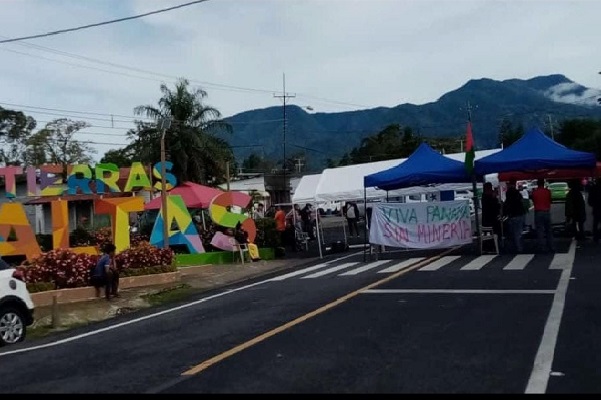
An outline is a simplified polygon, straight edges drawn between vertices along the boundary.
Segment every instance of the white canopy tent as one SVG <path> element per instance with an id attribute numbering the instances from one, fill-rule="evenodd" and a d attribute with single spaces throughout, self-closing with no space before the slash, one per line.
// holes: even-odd
<path id="1" fill-rule="evenodd" d="M 406 160 L 405 158 L 367 163 L 326 169 L 323 171 L 315 192 L 315 198 L 324 201 L 359 201 L 365 198 L 369 201 L 378 200 L 388 197 L 398 197 L 407 195 L 407 189 L 392 191 L 387 192 L 376 188 L 364 188 L 364 176 L 388 169 L 398 165 Z M 492 149 L 488 150 L 476 151 L 475 160 L 493 154 L 502 149 Z M 465 153 L 445 154 L 449 158 L 462 161 L 465 159 Z M 424 193 L 428 191 L 426 187 L 418 187 L 411 193 Z M 439 188 L 429 191 L 435 191 L 444 190 Z M 465 187 L 465 183 L 458 187 Z"/>
<path id="2" fill-rule="evenodd" d="M 314 174 L 310 175 L 303 175 L 294 190 L 292 201 L 293 204 L 299 204 L 315 203 L 317 200 L 315 194 L 316 187 L 321 177 L 321 174 Z M 319 249 L 320 258 L 323 258 L 321 243 L 323 236 L 319 222 L 318 216 L 316 216 L 315 221 L 316 221 L 317 241 Z"/>
<path id="3" fill-rule="evenodd" d="M 316 189 L 319 182 L 321 178 L 322 174 L 313 174 L 311 175 L 306 175 L 302 176 L 299 182 L 294 191 L 292 198 L 292 202 L 298 204 L 314 203 L 319 200 L 316 199 Z"/>

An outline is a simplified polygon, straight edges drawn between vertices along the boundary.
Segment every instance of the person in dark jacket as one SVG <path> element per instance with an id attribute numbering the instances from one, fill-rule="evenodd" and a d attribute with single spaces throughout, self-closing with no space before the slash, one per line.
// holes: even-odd
<path id="1" fill-rule="evenodd" d="M 589 185 L 588 192 L 588 204 L 592 209 L 593 221 L 593 225 L 592 229 L 593 233 L 593 242 L 598 243 L 601 238 L 601 181 L 597 177 L 592 184 L 593 185 Z"/>
<path id="2" fill-rule="evenodd" d="M 313 225 L 312 212 L 312 205 L 308 203 L 301 209 L 300 213 L 302 221 L 303 231 L 307 233 L 310 240 L 315 240 Z"/>
<path id="3" fill-rule="evenodd" d="M 503 214 L 508 217 L 509 238 L 515 252 L 520 254 L 523 250 L 522 235 L 524 226 L 525 212 L 526 211 L 524 205 L 523 198 L 519 191 L 517 190 L 515 181 L 510 181 L 506 193 L 506 198 L 503 207 Z"/>
<path id="4" fill-rule="evenodd" d="M 492 183 L 486 182 L 483 187 L 483 191 L 481 200 L 482 208 L 482 227 L 493 227 L 493 232 L 500 236 L 501 231 L 499 218 L 501 205 L 493 189 Z"/>
<path id="5" fill-rule="evenodd" d="M 577 180 L 573 180 L 569 182 L 570 190 L 566 196 L 565 205 L 565 211 L 566 223 L 571 232 L 578 241 L 582 241 L 585 239 L 584 226 L 586 219 L 586 204 L 581 189 L 581 183 Z"/>

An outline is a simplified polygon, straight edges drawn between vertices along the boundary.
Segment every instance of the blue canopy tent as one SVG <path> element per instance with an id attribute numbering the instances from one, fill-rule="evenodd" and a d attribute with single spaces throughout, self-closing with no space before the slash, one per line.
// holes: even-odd
<path id="1" fill-rule="evenodd" d="M 387 170 L 381 171 L 364 177 L 364 187 L 376 187 L 386 191 L 415 186 L 419 186 L 431 184 L 454 183 L 472 182 L 472 177 L 466 173 L 465 163 L 451 159 L 439 153 L 433 149 L 426 143 L 422 143 L 405 161 L 394 167 Z"/>
<path id="2" fill-rule="evenodd" d="M 471 175 L 467 173 L 464 162 L 452 159 L 445 156 L 436 151 L 426 143 L 422 143 L 407 159 L 396 166 L 386 170 L 364 176 L 364 190 L 369 187 L 376 187 L 379 189 L 388 191 L 416 186 L 423 186 L 431 184 L 462 183 L 472 182 L 473 179 Z M 367 255 L 367 223 L 366 225 L 364 255 L 365 262 Z"/>
<path id="3" fill-rule="evenodd" d="M 554 169 L 594 169 L 596 165 L 596 158 L 594 153 L 583 152 L 570 149 L 556 142 L 542 132 L 538 127 L 531 129 L 516 142 L 499 152 L 475 161 L 474 168 L 477 175 L 482 176 L 492 173 L 496 173 L 520 171 L 532 171 Z"/>

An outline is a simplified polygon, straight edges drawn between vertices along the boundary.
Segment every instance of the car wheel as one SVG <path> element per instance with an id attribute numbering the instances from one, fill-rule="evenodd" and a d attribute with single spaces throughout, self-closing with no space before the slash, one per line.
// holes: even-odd
<path id="1" fill-rule="evenodd" d="M 20 311 L 15 308 L 9 306 L 0 308 L 0 346 L 17 343 L 23 341 L 26 335 L 26 325 Z"/>

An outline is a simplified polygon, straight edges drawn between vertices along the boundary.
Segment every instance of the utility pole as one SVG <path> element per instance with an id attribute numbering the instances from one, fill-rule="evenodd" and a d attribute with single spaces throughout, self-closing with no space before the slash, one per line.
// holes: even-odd
<path id="1" fill-rule="evenodd" d="M 165 136 L 167 131 L 171 125 L 171 120 L 168 118 L 162 118 L 159 122 L 159 128 L 161 131 L 160 153 L 161 159 L 161 198 L 163 218 L 163 249 L 169 249 L 169 237 L 170 223 L 168 217 L 167 203 L 166 172 L 166 159 Z"/>
<path id="2" fill-rule="evenodd" d="M 302 168 L 304 165 L 301 158 L 298 158 L 294 161 L 296 161 L 296 169 L 297 173 L 300 173 Z"/>
<path id="3" fill-rule="evenodd" d="M 479 217 L 478 214 L 479 210 L 479 206 L 477 190 L 477 178 L 475 172 L 472 171 L 472 185 L 473 197 L 475 216 L 476 234 L 478 239 L 478 248 L 481 248 L 480 244 L 482 239 L 481 234 Z M 468 100 L 467 105 L 467 113 L 469 128 L 471 130 L 471 126 L 472 116 L 471 114 L 472 108 Z M 473 131 L 472 133 L 472 147 L 475 153 L 475 142 L 473 139 Z"/>
<path id="4" fill-rule="evenodd" d="M 286 140 L 287 118 L 286 107 L 287 99 L 296 97 L 296 95 L 291 95 L 286 92 L 286 86 L 285 73 L 283 73 L 283 91 L 281 95 L 274 95 L 275 98 L 281 98 L 283 101 L 283 178 L 285 189 L 287 192 L 286 173 L 287 166 L 286 153 Z M 285 197 L 288 198 L 287 194 Z"/>
<path id="5" fill-rule="evenodd" d="M 230 192 L 230 163 L 228 159 L 226 162 L 226 191 Z"/>

